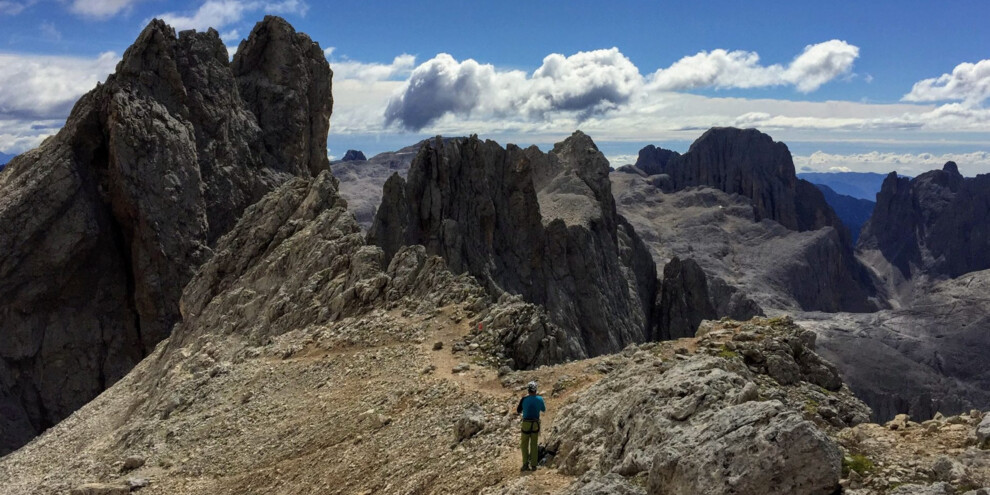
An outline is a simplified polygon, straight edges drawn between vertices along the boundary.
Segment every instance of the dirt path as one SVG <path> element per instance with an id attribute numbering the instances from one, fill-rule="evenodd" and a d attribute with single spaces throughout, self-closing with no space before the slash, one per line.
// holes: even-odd
<path id="1" fill-rule="evenodd" d="M 524 392 L 503 386 L 496 370 L 472 363 L 471 356 L 466 352 L 453 353 L 453 345 L 468 335 L 472 329 L 467 322 L 455 323 L 448 309 L 438 313 L 429 326 L 430 330 L 420 348 L 423 355 L 424 366 L 434 366 L 432 375 L 437 379 L 454 381 L 466 389 L 479 392 L 503 401 L 507 410 L 514 412 L 518 400 Z M 543 414 L 541 442 L 545 441 L 557 412 L 574 394 L 597 381 L 597 376 L 589 377 L 584 369 L 588 365 L 587 361 L 580 365 L 547 367 L 540 370 L 522 372 L 522 384 L 534 379 L 541 384 L 541 393 L 547 405 L 547 411 Z M 546 494 L 557 493 L 574 481 L 573 477 L 561 474 L 555 469 L 540 469 L 536 472 L 520 473 L 521 455 L 519 451 L 519 436 L 515 435 L 505 439 L 506 445 L 511 446 L 501 457 L 498 463 L 503 485 L 510 484 L 517 490 L 530 494 Z M 562 379 L 569 384 L 566 389 L 554 394 L 554 383 Z M 468 371 L 454 373 L 453 368 L 465 362 L 471 367 Z M 434 350 L 435 342 L 442 342 L 442 349 Z"/>

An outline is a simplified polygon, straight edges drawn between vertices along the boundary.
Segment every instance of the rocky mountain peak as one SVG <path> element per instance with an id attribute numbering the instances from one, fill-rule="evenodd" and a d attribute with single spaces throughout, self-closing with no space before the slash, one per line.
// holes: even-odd
<path id="1" fill-rule="evenodd" d="M 657 147 L 651 144 L 646 146 L 639 151 L 635 167 L 648 175 L 654 175 L 661 174 L 671 158 L 679 155 L 678 153 L 667 149 Z"/>
<path id="2" fill-rule="evenodd" d="M 507 355 L 515 356 L 513 365 L 523 368 L 539 365 L 554 359 L 569 359 L 622 349 L 628 343 L 646 340 L 652 331 L 652 307 L 656 291 L 656 269 L 648 251 L 631 226 L 616 214 L 608 177 L 608 162 L 589 137 L 578 131 L 545 154 L 535 147 L 523 149 L 510 144 L 506 147 L 477 138 L 436 139 L 424 144 L 411 164 L 407 181 L 395 174 L 386 182 L 383 200 L 369 234 L 369 241 L 382 247 L 387 260 L 405 245 L 423 244 L 429 254 L 442 256 L 453 273 L 467 272 L 477 277 L 493 296 L 514 295 L 529 303 L 545 306 L 555 325 L 568 330 L 559 338 L 550 339 L 518 334 L 507 335 Z"/>
<path id="3" fill-rule="evenodd" d="M 867 272 L 854 258 L 851 234 L 825 200 L 824 194 L 812 184 L 796 177 L 792 158 L 786 145 L 755 129 L 712 128 L 699 137 L 684 155 L 672 155 L 652 183 L 668 194 L 696 187 L 707 187 L 748 198 L 752 206 L 754 221 L 771 220 L 792 231 L 804 232 L 832 229 L 835 233 L 821 236 L 822 245 L 812 250 L 814 254 L 812 264 L 818 272 L 830 274 L 811 291 L 801 287 L 798 299 L 803 308 L 830 311 L 867 311 L 875 309 L 875 303 L 868 300 L 875 292 Z M 799 278 L 795 280 L 799 288 L 807 283 Z"/>
<path id="4" fill-rule="evenodd" d="M 256 24 L 248 38 L 241 42 L 231 64 L 232 71 L 238 82 L 238 89 L 248 108 L 255 115 L 262 132 L 262 142 L 269 156 L 265 161 L 265 166 L 299 175 L 305 173 L 314 176 L 329 168 L 326 143 L 333 103 L 331 91 L 332 72 L 319 45 L 306 34 L 296 32 L 288 22 L 277 16 L 266 16 L 263 21 Z"/>
<path id="5" fill-rule="evenodd" d="M 669 161 L 664 172 L 671 176 L 671 189 L 678 190 L 695 186 L 711 186 L 731 194 L 736 193 L 749 197 L 753 202 L 756 219 L 769 218 L 793 230 L 814 230 L 828 224 L 841 229 L 841 224 L 830 211 L 821 194 L 810 185 L 801 188 L 795 174 L 793 162 L 787 146 L 783 143 L 774 142 L 771 137 L 754 129 L 712 128 L 706 132 L 691 145 L 688 152 Z"/>
<path id="6" fill-rule="evenodd" d="M 367 159 L 363 152 L 358 150 L 348 149 L 341 160 L 342 162 L 359 161 L 366 161 Z"/>
<path id="7" fill-rule="evenodd" d="M 267 17 L 244 41 L 232 65 L 216 31 L 178 33 L 160 20 L 152 20 L 122 57 L 116 72 L 77 102 L 63 128 L 39 147 L 13 159 L 0 179 L 0 354 L 0 409 L 11 412 L 0 416 L 0 455 L 60 420 L 116 381 L 166 337 L 180 317 L 179 295 L 198 267 L 212 256 L 211 246 L 236 223 L 244 209 L 293 176 L 311 176 L 328 167 L 326 148 L 332 74 L 319 46 L 278 17 Z"/>
<path id="8" fill-rule="evenodd" d="M 971 178 L 962 177 L 955 162 L 948 162 L 939 170 L 933 170 L 910 179 L 891 173 L 885 180 L 877 198 L 877 205 L 872 216 L 864 227 L 857 248 L 863 251 L 879 251 L 886 260 L 899 271 L 903 279 L 910 279 L 918 275 L 934 277 L 957 277 L 965 273 L 990 268 L 990 225 L 986 220 L 990 214 L 990 173 Z"/>

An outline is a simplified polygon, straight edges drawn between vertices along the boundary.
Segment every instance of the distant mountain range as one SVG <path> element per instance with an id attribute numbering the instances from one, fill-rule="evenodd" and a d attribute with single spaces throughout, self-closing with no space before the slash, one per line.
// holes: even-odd
<path id="1" fill-rule="evenodd" d="M 871 201 L 875 201 L 876 195 L 880 190 L 886 174 L 859 172 L 830 172 L 826 173 L 800 173 L 796 176 L 815 184 L 826 185 L 838 194 Z"/>
<path id="2" fill-rule="evenodd" d="M 831 206 L 845 226 L 849 229 L 854 243 L 858 240 L 861 228 L 870 217 L 872 213 L 876 203 L 872 201 L 838 193 L 827 185 L 821 184 L 814 184 L 824 194 L 826 202 Z"/>

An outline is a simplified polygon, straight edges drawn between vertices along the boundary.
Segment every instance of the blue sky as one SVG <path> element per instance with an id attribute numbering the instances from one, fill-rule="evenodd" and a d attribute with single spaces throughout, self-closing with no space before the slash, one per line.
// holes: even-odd
<path id="1" fill-rule="evenodd" d="M 966 174 L 990 172 L 990 3 L 984 1 L 766 2 L 599 2 L 585 1 L 413 2 L 308 2 L 301 0 L 170 0 L 0 0 L 0 154 L 22 152 L 59 128 L 75 99 L 105 76 L 151 17 L 162 17 L 180 29 L 216 27 L 231 51 L 265 13 L 279 14 L 322 45 L 334 71 L 335 112 L 331 120 L 330 154 L 339 156 L 349 147 L 371 154 L 404 146 L 426 136 L 477 133 L 504 143 L 551 145 L 578 127 L 591 135 L 616 166 L 627 162 L 643 144 L 652 143 L 683 151 L 707 126 L 728 125 L 756 127 L 789 144 L 799 168 L 886 171 L 896 169 L 912 175 L 954 158 Z"/>

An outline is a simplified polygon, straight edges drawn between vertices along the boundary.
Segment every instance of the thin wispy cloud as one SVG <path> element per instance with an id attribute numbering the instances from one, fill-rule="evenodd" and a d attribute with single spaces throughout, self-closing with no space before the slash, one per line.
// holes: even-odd
<path id="1" fill-rule="evenodd" d="M 70 5 L 70 10 L 74 13 L 86 17 L 98 19 L 106 19 L 117 15 L 133 7 L 133 6 L 141 0 L 73 0 Z"/>
<path id="2" fill-rule="evenodd" d="M 308 4 L 300 0 L 289 0 L 273 2 L 230 0 L 207 0 L 194 11 L 186 12 L 166 12 L 156 16 L 179 31 L 188 29 L 205 30 L 209 28 L 221 29 L 244 20 L 248 13 L 263 13 L 283 15 L 290 14 L 305 15 L 308 10 Z"/>
<path id="3" fill-rule="evenodd" d="M 916 176 L 929 170 L 940 169 L 949 160 L 957 163 L 962 174 L 971 176 L 990 169 L 990 152 L 982 151 L 967 153 L 908 153 L 878 152 L 839 154 L 818 151 L 806 156 L 794 155 L 794 162 L 797 169 L 805 171 L 838 172 L 851 171 L 885 173 L 895 171 L 903 175 Z"/>
<path id="4" fill-rule="evenodd" d="M 37 0 L 13 1 L 2 0 L 0 3 L 0 15 L 14 16 L 20 14 L 29 7 L 37 3 Z"/>

